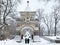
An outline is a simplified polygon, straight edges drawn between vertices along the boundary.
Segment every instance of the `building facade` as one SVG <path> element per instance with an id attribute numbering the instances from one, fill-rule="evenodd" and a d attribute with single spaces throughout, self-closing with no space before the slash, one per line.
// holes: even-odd
<path id="1" fill-rule="evenodd" d="M 26 31 L 28 31 L 31 35 L 35 36 L 33 35 L 39 35 L 40 31 L 39 21 L 38 18 L 34 18 L 36 15 L 36 11 L 31 11 L 29 5 L 29 1 L 27 1 L 27 8 L 26 6 L 25 11 L 21 11 L 19 12 L 21 17 L 20 21 L 16 24 L 18 25 L 20 30 L 19 30 L 21 37 L 25 35 Z"/>

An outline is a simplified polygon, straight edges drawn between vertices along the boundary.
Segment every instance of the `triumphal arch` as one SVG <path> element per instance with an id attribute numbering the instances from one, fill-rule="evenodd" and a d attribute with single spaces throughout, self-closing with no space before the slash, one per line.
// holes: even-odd
<path id="1" fill-rule="evenodd" d="M 22 38 L 25 34 L 27 30 L 32 36 L 37 35 L 39 35 L 39 31 L 40 33 L 39 29 L 40 31 L 39 27 L 40 29 L 39 22 L 38 18 L 34 18 L 36 15 L 36 11 L 31 11 L 29 5 L 29 1 L 27 1 L 27 6 L 24 11 L 21 11 L 19 12 L 21 17 L 20 22 L 18 23 L 20 30 L 19 31 Z"/>

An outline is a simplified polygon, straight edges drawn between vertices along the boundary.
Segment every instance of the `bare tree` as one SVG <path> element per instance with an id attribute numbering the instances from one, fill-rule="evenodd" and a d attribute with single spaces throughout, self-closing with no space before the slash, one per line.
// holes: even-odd
<path id="1" fill-rule="evenodd" d="M 44 10 L 42 9 L 38 9 L 37 11 L 37 15 L 39 22 L 39 36 L 41 32 L 40 26 L 41 27 L 40 25 L 41 23 L 42 15 Z"/>
<path id="2" fill-rule="evenodd" d="M 15 12 L 16 11 L 15 9 L 16 9 L 16 3 L 20 2 L 19 0 L 15 0 L 15 3 L 14 0 L 2 0 L 0 1 L 0 6 L 1 8 L 0 8 L 1 11 L 3 16 L 3 24 L 2 25 L 9 25 L 6 23 L 6 18 L 8 15 L 15 15 L 17 13 Z M 16 2 L 17 1 L 17 2 Z M 1 9 L 2 9 L 2 10 Z M 14 12 L 15 12 L 15 13 Z M 1 13 L 0 13 L 1 14 Z"/>
<path id="3" fill-rule="evenodd" d="M 43 20 L 48 29 L 48 35 L 50 35 L 49 24 L 48 16 L 44 17 L 43 16 Z"/>
<path id="4" fill-rule="evenodd" d="M 41 9 L 38 9 L 38 15 L 39 21 L 39 25 L 41 28 L 40 24 L 41 26 L 41 22 L 43 18 L 43 21 L 47 27 L 48 31 L 48 35 L 50 35 L 50 31 L 52 27 L 52 17 L 50 16 L 51 17 L 47 16 L 45 18 L 43 12 L 44 10 L 43 9 L 39 10 Z"/>
<path id="5" fill-rule="evenodd" d="M 18 2 L 18 0 L 14 1 L 15 0 L 0 0 L 0 9 L 2 13 L 0 13 L 0 16 L 1 14 L 3 18 L 2 21 L 4 22 L 0 23 L 1 25 L 0 24 L 0 29 L 4 32 L 8 31 L 9 24 L 7 23 L 6 18 L 10 15 L 15 15 L 16 13 L 16 7 L 18 6 L 16 6 Z M 16 1 L 17 1 L 17 2 L 16 3 Z"/>
<path id="6" fill-rule="evenodd" d="M 57 32 L 56 33 L 57 27 L 57 23 L 58 23 L 60 19 L 59 20 L 60 14 L 59 15 L 60 11 L 60 7 L 59 9 L 60 6 L 59 6 L 55 8 L 54 7 L 54 12 L 52 13 L 54 13 L 55 25 L 55 31 L 54 35 L 56 36 L 56 34 Z"/>
<path id="7" fill-rule="evenodd" d="M 53 23 L 53 19 L 52 21 L 53 17 L 52 15 L 46 15 L 42 17 L 43 19 L 44 24 L 47 26 L 48 31 L 48 35 L 50 35 L 51 32 L 50 32 L 52 29 Z"/>

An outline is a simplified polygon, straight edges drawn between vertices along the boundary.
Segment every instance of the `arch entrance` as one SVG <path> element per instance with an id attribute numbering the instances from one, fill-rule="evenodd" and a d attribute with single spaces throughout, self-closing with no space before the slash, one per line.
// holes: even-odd
<path id="1" fill-rule="evenodd" d="M 33 39 L 34 33 L 34 29 L 33 28 L 29 26 L 30 27 L 26 26 L 22 28 L 21 31 L 21 39 L 28 38 Z"/>

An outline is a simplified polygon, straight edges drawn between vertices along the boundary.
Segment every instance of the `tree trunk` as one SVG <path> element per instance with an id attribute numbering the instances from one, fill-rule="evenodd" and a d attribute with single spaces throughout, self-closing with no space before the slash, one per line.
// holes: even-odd
<path id="1" fill-rule="evenodd" d="M 56 28 L 57 23 L 57 19 L 55 19 L 55 31 L 54 36 L 56 36 L 56 34 L 57 26 Z"/>
<path id="2" fill-rule="evenodd" d="M 50 36 L 50 30 L 48 28 L 48 36 Z"/>
<path id="3" fill-rule="evenodd" d="M 40 32 L 40 23 L 39 26 L 39 37 L 41 35 Z"/>
<path id="4" fill-rule="evenodd" d="M 48 36 L 50 36 L 50 29 L 48 25 L 47 24 L 48 32 Z"/>

